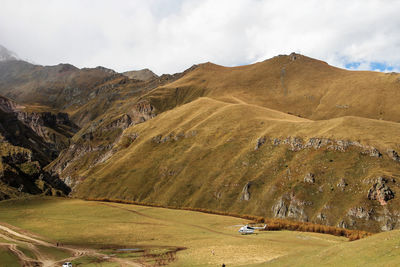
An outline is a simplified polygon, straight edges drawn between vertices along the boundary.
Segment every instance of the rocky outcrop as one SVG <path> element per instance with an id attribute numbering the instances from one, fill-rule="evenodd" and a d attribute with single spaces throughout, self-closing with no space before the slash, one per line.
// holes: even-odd
<path id="1" fill-rule="evenodd" d="M 65 195 L 69 193 L 69 187 L 59 180 L 57 176 L 53 176 L 44 170 L 39 162 L 35 160 L 32 151 L 26 148 L 14 146 L 3 139 L 0 142 L 0 185 L 2 185 L 0 188 L 0 200 L 22 195 L 27 194 Z"/>
<path id="2" fill-rule="evenodd" d="M 315 183 L 315 175 L 312 173 L 307 173 L 304 178 L 304 182 L 306 183 L 313 184 Z"/>
<path id="3" fill-rule="evenodd" d="M 337 187 L 341 189 L 343 192 L 345 189 L 348 185 L 345 179 L 343 178 L 341 178 L 337 184 Z"/>
<path id="4" fill-rule="evenodd" d="M 343 220 L 339 221 L 339 223 L 337 225 L 337 227 L 344 228 L 348 228 L 348 227 L 347 223 Z"/>
<path id="5" fill-rule="evenodd" d="M 298 151 L 306 149 L 313 149 L 317 150 L 323 148 L 330 150 L 338 151 L 343 152 L 347 151 L 349 148 L 353 147 L 361 150 L 360 153 L 368 155 L 372 157 L 381 157 L 382 155 L 377 149 L 371 146 L 366 145 L 362 145 L 362 144 L 356 141 L 344 140 L 333 140 L 326 138 L 311 138 L 305 141 L 301 138 L 297 137 L 288 137 L 283 139 L 275 138 L 270 140 L 272 144 L 276 146 L 281 144 L 288 145 L 291 151 Z"/>
<path id="6" fill-rule="evenodd" d="M 399 162 L 400 162 L 400 157 L 396 151 L 392 149 L 388 149 L 387 152 L 388 156 L 393 160 Z"/>
<path id="7" fill-rule="evenodd" d="M 280 198 L 272 208 L 273 213 L 274 217 L 279 218 L 285 218 L 287 215 L 288 208 L 286 204 L 283 199 L 284 198 Z"/>
<path id="8" fill-rule="evenodd" d="M 79 165 L 82 159 L 86 159 L 89 168 L 93 167 L 108 160 L 119 150 L 128 146 L 135 141 L 138 136 L 138 133 L 122 135 L 124 130 L 131 126 L 148 120 L 152 118 L 156 115 L 154 107 L 147 100 L 143 100 L 133 105 L 133 109 L 126 113 L 110 118 L 103 118 L 93 122 L 83 130 L 79 138 L 66 149 L 62 153 L 57 160 L 53 162 L 50 168 L 51 172 L 60 176 L 62 180 L 69 184 L 73 189 L 83 178 L 74 172 L 81 167 L 74 167 Z M 181 136 L 179 135 L 171 134 L 161 139 L 161 135 L 152 139 L 157 143 L 165 142 Z"/>
<path id="9" fill-rule="evenodd" d="M 74 124 L 69 118 L 68 114 L 64 113 L 38 112 L 26 112 L 18 111 L 17 116 L 18 120 L 33 130 L 37 135 L 41 137 L 47 142 L 53 144 L 55 148 L 59 151 L 66 148 L 69 143 L 65 140 L 70 138 L 75 133 L 79 130 L 79 127 Z"/>
<path id="10" fill-rule="evenodd" d="M 367 209 L 361 206 L 357 207 L 354 207 L 352 208 L 347 212 L 347 216 L 354 217 L 358 219 L 360 219 L 369 220 L 374 212 L 374 210 L 372 209 L 367 210 Z"/>
<path id="11" fill-rule="evenodd" d="M 306 213 L 305 212 L 304 208 L 306 205 L 310 205 L 313 203 L 309 203 L 300 200 L 295 197 L 296 196 L 290 195 L 291 196 L 283 195 L 272 207 L 273 216 L 277 218 L 288 218 L 297 220 L 305 222 L 308 221 L 308 217 Z"/>
<path id="12" fill-rule="evenodd" d="M 254 149 L 255 150 L 257 150 L 266 142 L 266 138 L 265 137 L 261 137 L 257 139 L 256 145 Z"/>
<path id="13" fill-rule="evenodd" d="M 130 116 L 126 114 L 124 114 L 113 120 L 101 128 L 102 131 L 106 131 L 118 128 L 123 130 L 127 128 L 131 125 L 132 125 L 132 120 Z"/>
<path id="14" fill-rule="evenodd" d="M 21 109 L 23 106 L 17 104 L 16 102 L 9 99 L 5 97 L 1 96 L 0 97 L 0 109 L 5 112 L 8 113 L 15 112 Z"/>
<path id="15" fill-rule="evenodd" d="M 250 199 L 250 194 L 249 189 L 251 185 L 251 182 L 248 182 L 243 188 L 241 193 L 240 200 L 243 201 L 243 200 L 245 201 L 249 201 Z"/>
<path id="16" fill-rule="evenodd" d="M 292 52 L 289 56 L 290 61 L 294 61 L 301 57 L 303 55 L 299 54 L 298 54 L 294 52 Z"/>
<path id="17" fill-rule="evenodd" d="M 382 177 L 378 177 L 376 183 L 374 183 L 372 187 L 369 189 L 367 197 L 371 200 L 377 200 L 382 206 L 386 205 L 389 200 L 393 199 L 395 195 L 394 194 L 392 190 L 387 186 L 387 179 L 386 179 Z"/>
<path id="18" fill-rule="evenodd" d="M 194 130 L 186 133 L 181 132 L 177 134 L 176 134 L 173 132 L 168 134 L 164 136 L 162 135 L 158 135 L 151 138 L 151 142 L 153 143 L 160 144 L 171 141 L 177 141 L 183 138 L 188 138 L 193 137 L 197 135 L 197 131 Z"/>

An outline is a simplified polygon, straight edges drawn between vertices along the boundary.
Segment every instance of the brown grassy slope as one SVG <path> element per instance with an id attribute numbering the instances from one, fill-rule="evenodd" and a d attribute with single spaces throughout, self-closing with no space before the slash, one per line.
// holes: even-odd
<path id="1" fill-rule="evenodd" d="M 124 131 L 124 136 L 140 135 L 132 143 L 121 138 L 118 152 L 105 162 L 90 169 L 79 169 L 79 177 L 86 177 L 75 189 L 75 197 L 101 197 L 130 200 L 167 205 L 193 207 L 272 217 L 277 215 L 274 208 L 281 199 L 287 206 L 297 207 L 291 216 L 288 212 L 285 217 L 300 220 L 307 220 L 330 225 L 336 225 L 343 220 L 349 227 L 375 231 L 380 230 L 386 221 L 368 220 L 348 216 L 348 211 L 353 208 L 362 207 L 367 210 L 374 209 L 376 217 L 388 212 L 395 212 L 400 203 L 398 198 L 389 201 L 387 206 L 382 206 L 376 201 L 368 200 L 366 196 L 375 178 L 381 175 L 395 177 L 400 170 L 400 165 L 386 156 L 386 149 L 395 147 L 400 138 L 397 134 L 400 128 L 397 123 L 350 117 L 341 118 L 324 121 L 311 121 L 261 107 L 245 104 L 233 104 L 202 97 L 195 101 L 159 115 L 155 118 L 144 123 L 133 126 Z M 278 137 L 282 140 L 289 136 L 302 138 L 306 140 L 313 137 L 357 141 L 366 146 L 373 146 L 385 153 L 381 159 L 362 154 L 360 148 L 352 147 L 343 152 L 325 148 L 317 149 L 308 148 L 298 151 L 291 151 L 288 145 L 273 145 L 271 140 Z M 250 182 L 250 201 L 241 200 L 245 185 Z M 303 177 L 310 172 L 315 174 L 316 180 L 313 184 L 304 183 Z M 258 138 L 265 136 L 268 141 L 257 150 L 254 149 Z M 348 185 L 343 192 L 337 185 L 341 178 L 345 178 Z M 393 191 L 397 193 L 397 184 L 389 182 Z M 325 219 L 317 218 L 323 212 Z"/>
<path id="2" fill-rule="evenodd" d="M 400 96 L 400 74 L 393 74 L 362 71 L 349 71 L 333 67 L 324 62 L 300 55 L 293 55 L 287 56 L 278 56 L 255 64 L 231 68 L 216 65 L 211 63 L 201 64 L 198 68 L 181 79 L 158 89 L 150 93 L 149 97 L 164 110 L 169 108 L 176 103 L 180 104 L 189 102 L 200 95 L 231 102 L 237 102 L 241 100 L 248 103 L 270 108 L 312 119 L 326 119 L 344 116 L 356 116 L 400 122 L 398 115 L 400 110 L 396 103 Z"/>

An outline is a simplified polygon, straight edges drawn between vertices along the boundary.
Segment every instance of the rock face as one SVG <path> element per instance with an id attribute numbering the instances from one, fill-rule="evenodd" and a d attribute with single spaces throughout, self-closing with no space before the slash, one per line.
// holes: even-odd
<path id="1" fill-rule="evenodd" d="M 298 137 L 289 137 L 285 138 L 277 138 L 271 139 L 271 143 L 276 146 L 279 145 L 288 145 L 291 151 L 300 151 L 306 149 L 313 149 L 317 150 L 323 148 L 330 150 L 338 151 L 343 152 L 347 151 L 349 148 L 353 147 L 359 149 L 361 154 L 368 155 L 372 157 L 381 157 L 382 155 L 376 148 L 367 145 L 363 145 L 357 141 L 343 140 L 333 140 L 325 138 L 311 138 L 308 140 L 304 140 Z"/>
<path id="2" fill-rule="evenodd" d="M 386 205 L 388 201 L 394 198 L 394 194 L 392 190 L 386 185 L 387 181 L 388 180 L 382 177 L 377 177 L 377 182 L 373 184 L 373 186 L 369 189 L 368 194 L 368 199 L 373 200 L 377 200 L 382 206 Z"/>
<path id="3" fill-rule="evenodd" d="M 249 201 L 250 199 L 250 194 L 249 189 L 251 185 L 251 182 L 248 182 L 243 188 L 241 194 L 240 200 Z"/>
<path id="4" fill-rule="evenodd" d="M 400 157 L 396 151 L 392 149 L 388 149 L 390 150 L 387 150 L 388 155 L 391 159 L 395 161 L 400 162 Z"/>
<path id="5" fill-rule="evenodd" d="M 304 182 L 307 183 L 311 184 L 315 183 L 315 175 L 312 173 L 307 173 L 304 178 Z"/>
<path id="6" fill-rule="evenodd" d="M 133 125 L 144 122 L 156 116 L 155 109 L 147 100 L 142 100 L 133 104 L 133 108 L 127 112 L 120 115 L 106 120 L 101 119 L 97 122 L 93 122 L 80 132 L 80 136 L 66 149 L 62 152 L 60 156 L 51 164 L 50 169 L 53 174 L 60 176 L 61 179 L 70 185 L 72 189 L 79 183 L 82 178 L 73 172 L 79 167 L 83 158 L 89 157 L 88 166 L 93 167 L 108 160 L 115 153 L 122 147 L 126 147 L 135 141 L 138 136 L 137 134 L 122 136 L 124 130 Z M 160 136 L 155 137 L 153 141 L 157 143 L 162 143 L 179 137 L 171 134 L 163 138 Z"/>
<path id="7" fill-rule="evenodd" d="M 308 217 L 306 213 L 305 212 L 304 207 L 308 204 L 310 205 L 311 203 L 307 203 L 296 198 L 295 196 L 291 195 L 290 196 L 284 195 L 272 206 L 272 209 L 274 217 L 279 218 L 286 218 L 293 219 L 305 222 L 308 221 Z"/>
<path id="8" fill-rule="evenodd" d="M 369 220 L 371 216 L 373 213 L 373 209 L 367 210 L 366 208 L 362 207 L 354 207 L 349 210 L 347 214 L 348 216 L 352 216 L 358 219 L 360 219 Z"/>
<path id="9" fill-rule="evenodd" d="M 4 185 L 0 189 L 3 200 L 5 198 L 27 194 L 65 195 L 70 192 L 69 187 L 64 184 L 56 175 L 52 175 L 42 168 L 55 159 L 60 151 L 68 146 L 70 137 L 79 129 L 69 119 L 67 114 L 63 113 L 54 114 L 49 112 L 28 112 L 24 111 L 24 107 L 9 99 L 0 96 L 0 184 Z"/>
<path id="10" fill-rule="evenodd" d="M 68 114 L 59 112 L 60 113 L 42 112 L 28 112 L 24 110 L 24 107 L 11 100 L 4 97 L 0 96 L 0 110 L 7 114 L 3 119 L 3 126 L 12 121 L 21 123 L 34 132 L 39 137 L 43 139 L 41 143 L 45 142 L 47 147 L 51 150 L 50 154 L 54 157 L 63 149 L 69 146 L 69 138 L 79 130 L 79 127 L 69 120 Z M 3 128 L 3 133 L 8 136 L 7 130 Z M 10 141 L 13 141 L 11 137 Z"/>
<path id="11" fill-rule="evenodd" d="M 337 187 L 341 189 L 343 192 L 348 184 L 344 178 L 341 178 L 337 184 Z"/>

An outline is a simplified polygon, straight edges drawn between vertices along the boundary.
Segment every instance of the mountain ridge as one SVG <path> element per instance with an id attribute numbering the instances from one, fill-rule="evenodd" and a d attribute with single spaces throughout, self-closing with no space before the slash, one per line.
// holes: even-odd
<path id="1" fill-rule="evenodd" d="M 221 210 L 243 214 L 290 219 L 371 231 L 383 231 L 400 227 L 398 188 L 400 149 L 398 107 L 395 100 L 400 96 L 400 74 L 351 71 L 336 68 L 322 61 L 293 53 L 245 66 L 225 67 L 208 62 L 196 65 L 181 73 L 153 77 L 148 80 L 132 79 L 102 67 L 91 69 L 78 69 L 68 64 L 46 67 L 13 61 L 0 63 L 0 93 L 17 100 L 20 110 L 28 114 L 46 112 L 67 114 L 79 129 L 67 136 L 68 144 L 59 150 L 59 156 L 42 169 L 61 180 L 72 189 L 70 196 L 85 198 L 108 198 L 166 205 Z"/>

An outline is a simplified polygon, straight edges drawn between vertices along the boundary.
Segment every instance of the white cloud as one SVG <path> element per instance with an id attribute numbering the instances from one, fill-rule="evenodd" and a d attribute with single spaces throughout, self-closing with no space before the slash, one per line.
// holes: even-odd
<path id="1" fill-rule="evenodd" d="M 333 65 L 343 67 L 350 62 L 360 62 L 361 67 L 371 68 L 370 62 L 380 62 L 398 69 L 400 65 L 400 17 L 397 13 L 400 8 L 400 1 L 361 0 L 357 1 L 331 0 L 320 1 L 314 0 L 297 1 L 279 0 L 205 0 L 201 1 L 195 0 L 165 1 L 161 0 L 113 0 L 71 0 L 67 1 L 55 0 L 2 0 L 0 12 L 0 43 L 14 51 L 22 57 L 43 64 L 56 64 L 60 62 L 68 62 L 81 67 L 92 67 L 101 65 L 121 71 L 148 67 L 158 73 L 170 73 L 184 70 L 194 64 L 207 61 L 230 66 L 250 63 L 266 59 L 279 54 L 287 54 L 293 51 L 324 60 Z"/>

